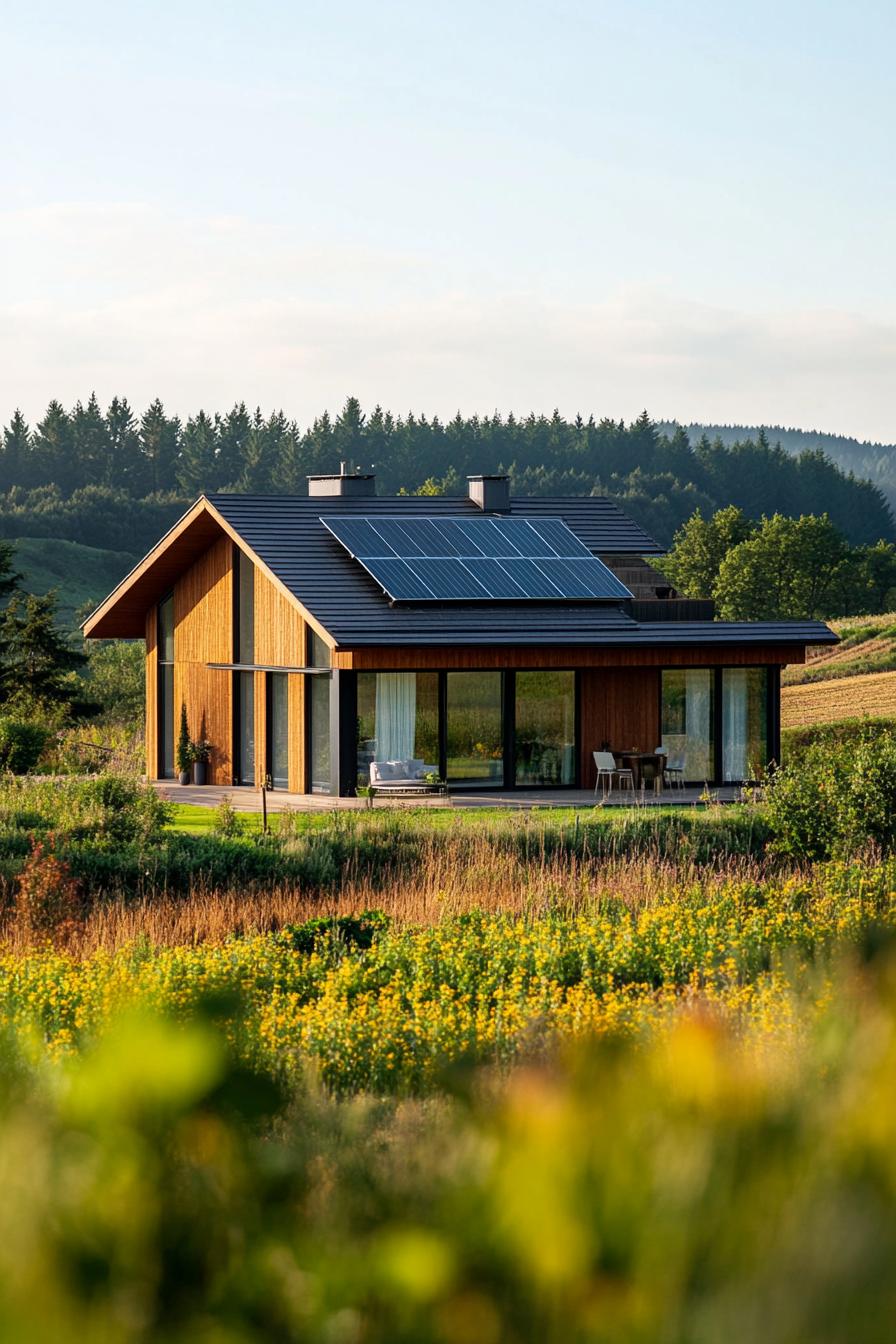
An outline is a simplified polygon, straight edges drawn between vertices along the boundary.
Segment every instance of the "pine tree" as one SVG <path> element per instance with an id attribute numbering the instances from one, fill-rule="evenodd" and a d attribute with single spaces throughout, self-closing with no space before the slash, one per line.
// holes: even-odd
<path id="1" fill-rule="evenodd" d="M 70 711 L 88 713 L 92 710 L 79 697 L 79 688 L 72 675 L 84 667 L 88 661 L 86 655 L 74 648 L 66 635 L 56 624 L 56 597 L 52 591 L 44 596 L 15 594 L 0 620 L 0 701 L 21 697 L 33 703 L 62 705 Z"/>
<path id="2" fill-rule="evenodd" d="M 0 541 L 0 603 L 2 603 L 14 593 L 22 577 L 14 568 L 14 546 L 9 541 Z"/>
<path id="3" fill-rule="evenodd" d="M 78 463 L 79 485 L 91 484 L 104 485 L 113 484 L 113 459 L 108 424 L 99 406 L 95 393 L 91 393 L 86 406 L 77 401 L 70 418 L 71 422 L 72 450 Z"/>
<path id="4" fill-rule="evenodd" d="M 251 424 L 251 419 L 245 403 L 240 403 L 223 417 L 216 417 L 216 426 L 218 441 L 217 476 L 216 488 L 221 489 L 234 486 L 242 474 L 244 462 L 244 457 Z"/>
<path id="5" fill-rule="evenodd" d="M 33 443 L 33 484 L 55 484 L 65 497 L 83 483 L 73 450 L 72 429 L 70 418 L 56 399 L 49 403 L 46 414 L 36 427 Z"/>
<path id="6" fill-rule="evenodd" d="M 144 464 L 141 452 L 140 439 L 136 420 L 127 400 L 115 396 L 109 406 L 105 416 L 109 446 L 109 476 L 102 484 L 127 490 L 132 496 L 139 497 L 143 483 Z"/>
<path id="7" fill-rule="evenodd" d="M 365 419 L 358 398 L 348 397 L 342 410 L 335 423 L 333 430 L 333 444 L 338 461 L 346 461 L 348 471 L 353 471 L 357 465 L 362 465 L 365 457 L 364 436 Z"/>
<path id="8" fill-rule="evenodd" d="M 140 427 L 141 450 L 145 466 L 147 491 L 151 493 L 172 490 L 175 484 L 174 468 L 178 453 L 180 432 L 180 422 L 176 417 L 168 418 L 161 402 L 157 397 L 141 418 Z"/>
<path id="9" fill-rule="evenodd" d="M 213 491 L 216 487 L 217 432 L 214 422 L 203 410 L 194 418 L 188 419 L 181 435 L 180 451 L 175 470 L 176 482 L 181 492 L 191 497 Z"/>
<path id="10" fill-rule="evenodd" d="M 32 452 L 31 434 L 28 425 L 20 411 L 16 410 L 8 426 L 4 429 L 0 451 L 0 494 L 14 486 L 27 486 L 31 484 Z"/>

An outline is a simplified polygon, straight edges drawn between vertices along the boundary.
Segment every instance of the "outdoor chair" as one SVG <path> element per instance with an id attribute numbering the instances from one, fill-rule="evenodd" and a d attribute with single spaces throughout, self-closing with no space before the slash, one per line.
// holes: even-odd
<path id="1" fill-rule="evenodd" d="M 663 776 L 664 782 L 673 787 L 684 789 L 684 762 L 683 757 L 670 758 L 666 747 L 660 746 L 655 751 L 664 758 Z"/>
<path id="2" fill-rule="evenodd" d="M 605 788 L 605 793 L 612 790 L 614 776 L 618 779 L 620 788 L 625 781 L 634 795 L 634 777 L 632 768 L 619 768 L 612 753 L 608 751 L 595 751 L 592 753 L 597 772 L 595 795 L 599 792 L 602 780 L 606 781 Z"/>

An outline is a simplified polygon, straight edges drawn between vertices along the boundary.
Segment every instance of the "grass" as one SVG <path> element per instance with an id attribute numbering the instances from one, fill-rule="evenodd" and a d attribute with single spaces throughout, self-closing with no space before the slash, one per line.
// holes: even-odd
<path id="1" fill-rule="evenodd" d="M 851 676 L 801 685 L 782 686 L 781 701 L 782 728 L 787 729 L 850 719 L 859 719 L 866 715 L 875 718 L 896 718 L 896 671 Z"/>
<path id="2" fill-rule="evenodd" d="M 73 630 L 77 625 L 76 614 L 87 605 L 95 606 L 114 588 L 136 563 L 138 558 L 128 553 L 104 550 L 69 541 L 52 538 L 15 538 L 15 565 L 24 575 L 23 589 L 41 595 L 53 588 L 57 591 L 60 621 Z"/>

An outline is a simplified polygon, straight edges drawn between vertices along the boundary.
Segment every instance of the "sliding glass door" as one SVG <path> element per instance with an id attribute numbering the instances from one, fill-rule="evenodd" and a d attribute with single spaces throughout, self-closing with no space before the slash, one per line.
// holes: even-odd
<path id="1" fill-rule="evenodd" d="M 569 786 L 575 783 L 576 760 L 575 673 L 571 671 L 530 671 L 515 673 L 515 783 L 524 786 Z"/>
<path id="2" fill-rule="evenodd" d="M 386 672 L 381 673 L 359 673 L 357 680 L 357 781 L 360 786 L 370 784 L 370 764 L 401 761 L 415 764 L 415 770 L 440 771 L 439 702 L 439 673 Z"/>
<path id="3" fill-rule="evenodd" d="M 692 783 L 713 782 L 737 783 L 760 779 L 767 769 L 776 720 L 770 713 L 773 703 L 770 691 L 772 673 L 777 670 L 764 667 L 746 667 L 667 669 L 662 672 L 661 731 L 669 765 L 683 770 L 685 780 Z"/>
<path id="4" fill-rule="evenodd" d="M 288 676 L 284 673 L 267 673 L 267 739 L 268 773 L 274 788 L 285 789 L 289 788 L 289 734 L 288 711 Z"/>
<path id="5" fill-rule="evenodd" d="M 668 669 L 662 673 L 661 736 L 669 767 L 682 770 L 685 781 L 701 783 L 716 779 L 715 752 L 715 669 Z"/>
<path id="6" fill-rule="evenodd" d="M 768 760 L 768 677 L 766 668 L 724 668 L 722 672 L 722 778 L 726 783 L 760 779 L 764 773 Z"/>
<path id="7" fill-rule="evenodd" d="M 255 717 L 254 672 L 236 672 L 235 676 L 236 744 L 235 778 L 238 785 L 255 785 Z"/>
<path id="8" fill-rule="evenodd" d="M 481 787 L 500 787 L 504 781 L 503 681 L 502 672 L 447 672 L 446 677 L 446 769 L 448 784 Z"/>

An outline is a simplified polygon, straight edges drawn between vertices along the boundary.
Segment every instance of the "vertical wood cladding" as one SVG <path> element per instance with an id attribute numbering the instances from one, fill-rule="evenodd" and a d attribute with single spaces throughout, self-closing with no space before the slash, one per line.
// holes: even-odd
<path id="1" fill-rule="evenodd" d="M 263 664 L 288 667 L 305 666 L 306 627 L 300 613 L 257 567 L 255 573 L 255 662 Z M 289 747 L 288 782 L 290 791 L 304 792 L 304 677 L 296 674 L 288 676 Z M 264 673 L 256 675 L 256 766 L 257 784 L 261 783 L 267 771 L 267 710 Z"/>
<path id="2" fill-rule="evenodd" d="M 204 737 L 212 743 L 209 782 L 229 786 L 233 779 L 232 734 L 232 676 L 226 671 L 208 669 L 207 662 L 228 662 L 232 657 L 232 546 L 229 538 L 221 537 L 176 582 L 174 590 L 175 636 L 175 668 L 174 675 L 175 725 L 179 724 L 181 702 L 186 705 L 190 732 L 194 739 Z"/>
<path id="3" fill-rule="evenodd" d="M 145 664 L 145 759 L 147 780 L 155 780 L 158 776 L 157 704 L 158 700 L 157 627 L 157 610 L 153 606 L 146 614 L 145 639 L 146 649 Z"/>
<path id="4" fill-rule="evenodd" d="M 659 697 L 660 691 L 660 670 L 652 667 L 589 669 L 580 673 L 581 775 L 583 787 L 594 787 L 596 776 L 592 754 L 607 740 L 612 750 L 634 749 L 652 751 L 660 741 Z"/>

